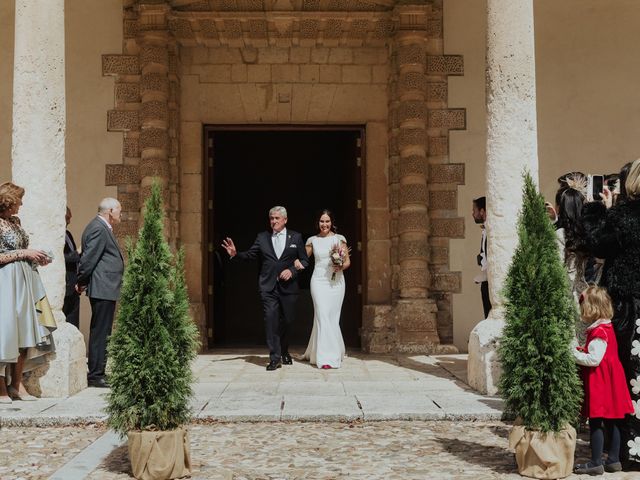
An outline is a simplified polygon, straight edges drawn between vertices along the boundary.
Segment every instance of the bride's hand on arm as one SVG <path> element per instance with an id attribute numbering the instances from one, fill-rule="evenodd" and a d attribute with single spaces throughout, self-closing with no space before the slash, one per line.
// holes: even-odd
<path id="1" fill-rule="evenodd" d="M 298 258 L 294 262 L 294 268 L 299 271 L 302 270 L 304 270 L 304 267 Z"/>
<path id="2" fill-rule="evenodd" d="M 343 270 L 347 270 L 350 266 L 350 260 L 349 249 L 345 241 L 341 242 L 341 243 L 345 249 L 346 253 L 345 255 L 345 259 L 341 268 Z"/>

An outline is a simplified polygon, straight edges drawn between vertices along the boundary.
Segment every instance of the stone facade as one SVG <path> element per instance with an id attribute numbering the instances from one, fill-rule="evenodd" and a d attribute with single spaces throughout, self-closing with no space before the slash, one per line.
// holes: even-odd
<path id="1" fill-rule="evenodd" d="M 457 212 L 457 186 L 464 183 L 464 166 L 448 163 L 448 131 L 465 128 L 465 110 L 447 107 L 447 76 L 463 74 L 462 57 L 443 54 L 442 25 L 442 1 L 290 0 L 225 1 L 211 0 L 125 0 L 123 6 L 123 54 L 106 53 L 103 57 L 103 74 L 115 76 L 115 106 L 107 115 L 108 130 L 124 132 L 123 163 L 107 166 L 106 183 L 117 187 L 127 218 L 117 233 L 121 236 L 134 232 L 140 217 L 140 205 L 153 178 L 160 178 L 169 207 L 166 232 L 173 243 L 185 246 L 188 283 L 193 310 L 205 344 L 208 333 L 205 312 L 204 266 L 203 219 L 206 211 L 218 206 L 205 204 L 203 176 L 211 166 L 202 138 L 204 125 L 365 125 L 365 228 L 363 243 L 366 277 L 361 335 L 364 350 L 375 352 L 400 351 L 432 352 L 452 350 L 452 294 L 460 290 L 460 273 L 449 271 L 449 239 L 464 236 L 464 225 Z"/>

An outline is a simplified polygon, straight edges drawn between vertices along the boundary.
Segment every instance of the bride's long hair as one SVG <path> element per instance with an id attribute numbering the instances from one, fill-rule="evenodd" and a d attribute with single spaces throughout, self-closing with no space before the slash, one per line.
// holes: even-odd
<path id="1" fill-rule="evenodd" d="M 330 229 L 333 233 L 337 233 L 337 228 L 335 222 L 333 213 L 328 209 L 324 209 L 316 216 L 315 229 L 319 232 L 320 230 L 319 225 L 320 219 L 323 215 L 327 215 L 330 219 L 331 223 L 331 227 Z"/>

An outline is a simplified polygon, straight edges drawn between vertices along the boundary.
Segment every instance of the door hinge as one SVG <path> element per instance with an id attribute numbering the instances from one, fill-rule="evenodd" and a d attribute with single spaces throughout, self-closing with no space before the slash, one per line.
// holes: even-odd
<path id="1" fill-rule="evenodd" d="M 209 252 L 213 252 L 214 248 L 213 246 L 213 242 L 209 242 L 208 245 L 208 250 Z"/>
<path id="2" fill-rule="evenodd" d="M 361 146 L 361 141 L 362 143 L 361 137 L 357 137 L 356 140 L 356 145 L 359 149 Z"/>
<path id="3" fill-rule="evenodd" d="M 213 295 L 213 287 L 212 285 L 208 285 L 208 295 Z"/>
<path id="4" fill-rule="evenodd" d="M 208 147 L 211 148 L 213 147 L 213 140 L 214 139 L 210 138 L 208 140 Z"/>
<path id="5" fill-rule="evenodd" d="M 356 247 L 357 251 L 361 252 L 362 250 L 362 242 L 360 241 L 358 241 L 356 245 L 357 245 Z"/>
<path id="6" fill-rule="evenodd" d="M 208 209 L 211 210 L 213 209 L 213 200 L 208 200 Z"/>
<path id="7" fill-rule="evenodd" d="M 357 292 L 358 294 L 362 294 L 362 285 L 360 284 L 358 284 L 357 288 Z"/>
<path id="8" fill-rule="evenodd" d="M 212 328 L 208 328 L 207 330 L 208 338 L 213 338 L 213 330 Z"/>
<path id="9" fill-rule="evenodd" d="M 211 168 L 213 167 L 213 159 L 214 158 L 210 157 L 208 159 L 208 167 Z"/>
<path id="10" fill-rule="evenodd" d="M 356 159 L 357 167 L 361 167 L 361 162 L 362 164 L 361 157 L 357 157 Z"/>
<path id="11" fill-rule="evenodd" d="M 362 201 L 361 199 L 357 199 L 357 208 L 360 209 L 362 208 Z"/>

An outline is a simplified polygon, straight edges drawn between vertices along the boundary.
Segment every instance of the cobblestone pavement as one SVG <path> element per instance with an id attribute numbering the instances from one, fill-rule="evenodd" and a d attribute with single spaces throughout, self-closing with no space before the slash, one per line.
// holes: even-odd
<path id="1" fill-rule="evenodd" d="M 45 428 L 22 428 L 18 427 L 0 428 L 0 480 L 35 480 L 46 479 L 57 470 L 88 446 L 107 430 L 102 426 L 92 425 L 88 425 L 81 427 Z"/>
<path id="2" fill-rule="evenodd" d="M 340 479 L 475 479 L 522 479 L 516 472 L 513 455 L 507 448 L 508 425 L 502 422 L 388 421 L 389 422 L 324 423 L 283 422 L 194 424 L 190 427 L 193 479 L 247 480 Z M 91 427 L 11 428 L 0 431 L 0 476 L 1 480 L 44 479 L 105 431 L 103 426 Z M 130 479 L 126 445 L 115 450 L 87 478 L 102 480 Z M 639 472 L 605 474 L 604 478 L 615 480 L 640 478 Z M 588 455 L 588 438 L 582 433 L 578 443 L 578 459 Z M 570 476 L 570 480 L 589 476 Z"/>

